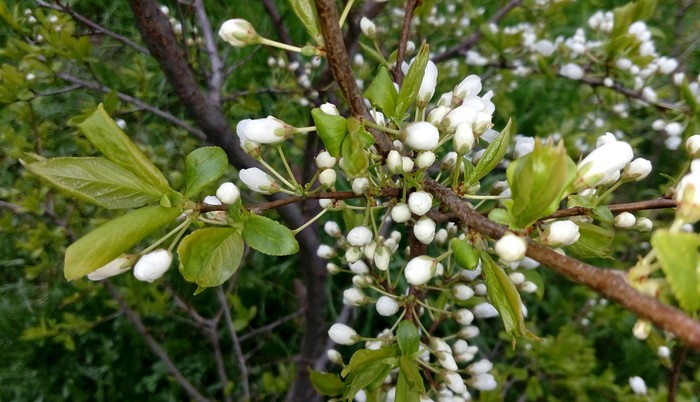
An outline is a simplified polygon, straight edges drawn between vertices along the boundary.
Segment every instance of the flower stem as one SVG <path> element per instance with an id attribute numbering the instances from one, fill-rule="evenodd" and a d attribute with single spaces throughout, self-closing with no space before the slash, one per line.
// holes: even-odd
<path id="1" fill-rule="evenodd" d="M 394 129 L 393 129 L 365 120 L 364 119 L 363 124 L 366 126 L 395 135 L 400 135 L 402 131 Z"/>
<path id="2" fill-rule="evenodd" d="M 304 224 L 298 228 L 292 231 L 292 232 L 295 236 L 300 232 L 305 229 L 317 220 L 326 213 L 329 209 L 325 208 L 321 212 Z"/>
<path id="3" fill-rule="evenodd" d="M 290 45 L 269 39 L 267 38 L 262 37 L 261 36 L 260 41 L 261 44 L 279 48 L 284 50 L 291 51 L 299 53 L 302 53 L 302 48 L 295 46 Z"/>
<path id="4" fill-rule="evenodd" d="M 175 234 L 179 232 L 183 232 L 188 228 L 192 221 L 191 217 L 187 217 L 180 225 L 173 229 L 157 241 L 147 248 L 143 250 L 140 254 L 146 254 L 153 250 Z M 174 239 L 173 244 L 177 242 L 182 235 L 180 234 Z"/>
<path id="5" fill-rule="evenodd" d="M 261 158 L 256 159 L 271 173 L 279 180 L 290 189 L 293 191 L 296 190 L 296 186 L 288 181 L 271 166 Z M 279 190 L 284 191 L 284 188 Z"/>
<path id="6" fill-rule="evenodd" d="M 339 19 L 339 26 L 342 28 L 348 15 L 350 10 L 354 4 L 354 0 L 349 0 L 345 6 L 345 7 Z"/>
<path id="7" fill-rule="evenodd" d="M 283 151 L 281 145 L 277 144 L 276 147 L 285 168 L 289 177 L 294 185 L 294 189 L 295 188 L 299 187 L 299 185 L 295 178 L 295 177 L 290 167 Z"/>

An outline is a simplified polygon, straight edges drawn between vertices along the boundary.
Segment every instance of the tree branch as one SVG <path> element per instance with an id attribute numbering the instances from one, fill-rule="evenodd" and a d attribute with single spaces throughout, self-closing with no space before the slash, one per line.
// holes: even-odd
<path id="1" fill-rule="evenodd" d="M 610 211 L 614 214 L 618 214 L 624 212 L 632 212 L 644 210 L 658 209 L 675 208 L 676 204 L 675 200 L 664 198 L 657 199 L 629 203 L 613 204 L 607 206 Z M 540 219 L 541 221 L 558 218 L 584 215 L 588 214 L 591 210 L 590 208 L 582 207 L 572 207 L 570 208 L 560 209 L 549 215 Z"/>
<path id="2" fill-rule="evenodd" d="M 168 371 L 175 379 L 180 386 L 186 391 L 190 398 L 200 402 L 210 401 L 200 393 L 185 377 L 176 366 L 168 354 L 158 342 L 153 337 L 142 321 L 138 313 L 131 309 L 129 305 L 119 290 L 108 280 L 102 282 L 107 290 L 119 304 L 121 309 L 135 328 L 139 332 L 153 352 L 158 356 Z"/>
<path id="3" fill-rule="evenodd" d="M 230 307 L 228 304 L 227 298 L 222 286 L 217 286 L 216 289 L 217 296 L 222 308 L 224 318 L 232 340 L 235 357 L 237 358 L 240 374 L 244 397 L 246 401 L 251 400 L 249 380 L 249 372 L 246 360 L 242 350 L 238 336 L 234 326 L 230 311 Z"/>
<path id="4" fill-rule="evenodd" d="M 632 287 L 627 280 L 625 272 L 600 269 L 572 258 L 560 254 L 550 248 L 528 240 L 527 255 L 558 273 L 563 275 L 574 281 L 585 285 L 617 303 L 624 308 L 652 322 L 659 327 L 673 334 L 692 348 L 700 350 L 700 321 L 696 320 L 679 310 L 665 304 L 654 298 L 644 295 Z M 498 239 L 506 232 L 506 228 L 479 214 L 451 190 L 430 178 L 426 178 L 424 182 L 425 189 L 434 195 L 441 203 L 457 213 L 460 219 L 472 229 L 492 239 Z"/>
<path id="5" fill-rule="evenodd" d="M 209 58 L 211 70 L 208 79 L 208 98 L 214 104 L 218 105 L 221 101 L 221 91 L 224 81 L 224 66 L 218 52 L 211 24 L 204 5 L 203 0 L 194 0 L 193 5 L 200 30 L 204 40 L 205 48 Z"/>
<path id="6" fill-rule="evenodd" d="M 416 8 L 422 0 L 408 0 L 405 6 L 404 15 L 398 48 L 396 64 L 393 69 L 392 74 L 395 82 L 400 86 L 402 83 L 404 76 L 402 69 L 402 64 L 405 58 L 406 52 L 406 47 L 410 32 L 411 22 Z"/>

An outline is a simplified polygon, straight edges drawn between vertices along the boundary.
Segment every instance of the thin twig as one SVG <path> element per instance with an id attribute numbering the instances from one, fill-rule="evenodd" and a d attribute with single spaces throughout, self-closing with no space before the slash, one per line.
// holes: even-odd
<path id="1" fill-rule="evenodd" d="M 200 130 L 192 126 L 186 122 L 176 117 L 170 113 L 147 103 L 139 99 L 120 92 L 116 92 L 117 97 L 123 101 L 132 104 L 180 127 L 201 139 L 206 139 L 205 134 Z M 110 93 L 114 91 L 113 89 L 96 82 L 87 81 L 63 72 L 59 72 L 56 76 L 66 81 L 78 85 L 83 88 L 103 93 Z"/>
<path id="2" fill-rule="evenodd" d="M 144 339 L 153 352 L 158 356 L 170 374 L 174 377 L 177 382 L 187 393 L 189 397 L 197 401 L 204 402 L 210 400 L 205 397 L 193 386 L 176 366 L 166 351 L 153 337 L 142 321 L 139 314 L 131 308 L 119 290 L 108 280 L 102 282 L 107 290 L 119 304 L 121 309 L 135 328 Z"/>
<path id="3" fill-rule="evenodd" d="M 614 214 L 618 214 L 624 212 L 632 212 L 646 210 L 672 208 L 676 208 L 676 201 L 671 199 L 661 198 L 657 199 L 628 203 L 614 204 L 608 205 L 607 208 Z M 590 213 L 591 209 L 584 207 L 572 207 L 570 208 L 560 209 L 549 215 L 540 219 L 541 221 L 558 218 L 585 215 Z"/>
<path id="4" fill-rule="evenodd" d="M 192 5 L 195 11 L 196 16 L 204 42 L 206 51 L 208 55 L 211 67 L 210 73 L 208 77 L 208 96 L 212 103 L 219 105 L 221 102 L 221 91 L 224 81 L 224 65 L 219 55 L 213 33 L 211 24 L 206 11 L 203 0 L 194 0 Z"/>
<path id="5" fill-rule="evenodd" d="M 59 3 L 53 4 L 40 0 L 35 0 L 35 2 L 38 6 L 63 12 L 71 16 L 76 20 L 93 29 L 95 32 L 100 33 L 113 38 L 121 42 L 143 54 L 150 55 L 149 51 L 144 47 L 138 44 L 127 37 L 116 33 L 100 25 L 88 18 L 80 14 L 68 6 L 62 5 Z"/>
<path id="6" fill-rule="evenodd" d="M 226 295 L 222 287 L 218 286 L 216 289 L 217 295 L 223 311 L 225 311 L 223 315 L 232 340 L 234 352 L 237 360 L 241 377 L 241 381 L 245 400 L 248 401 L 251 399 L 250 393 L 249 376 L 249 372 L 244 354 L 243 353 L 237 333 L 235 329 Z"/>
<path id="7" fill-rule="evenodd" d="M 405 6 L 404 15 L 398 48 L 396 64 L 395 65 L 392 72 L 394 80 L 398 85 L 401 85 L 404 77 L 402 69 L 402 64 L 405 58 L 406 52 L 406 48 L 410 33 L 411 22 L 414 14 L 415 9 L 422 0 L 408 0 Z"/>
<path id="8" fill-rule="evenodd" d="M 681 369 L 685 361 L 689 347 L 684 345 L 681 348 L 674 362 L 672 371 L 670 379 L 669 378 L 668 402 L 675 402 L 679 385 L 681 373 Z"/>
<path id="9" fill-rule="evenodd" d="M 302 315 L 303 315 L 304 311 L 300 310 L 293 313 L 283 317 L 273 322 L 258 328 L 252 330 L 244 334 L 239 337 L 239 341 L 242 342 L 248 339 L 267 333 L 271 331 L 275 328 L 281 325 Z"/>

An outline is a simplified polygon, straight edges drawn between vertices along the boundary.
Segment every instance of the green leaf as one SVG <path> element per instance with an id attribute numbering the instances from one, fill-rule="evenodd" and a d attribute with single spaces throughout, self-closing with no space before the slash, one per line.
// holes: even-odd
<path id="1" fill-rule="evenodd" d="M 376 350 L 364 349 L 357 350 L 350 359 L 350 361 L 342 371 L 340 376 L 345 377 L 351 372 L 358 369 L 360 367 L 370 363 L 388 358 L 392 358 L 396 356 L 396 348 L 392 346 L 386 346 Z"/>
<path id="2" fill-rule="evenodd" d="M 340 156 L 341 146 L 346 135 L 347 129 L 347 123 L 346 119 L 340 116 L 336 116 L 325 113 L 319 108 L 314 108 L 311 112 L 317 132 L 323 143 L 326 149 L 332 156 L 336 157 Z"/>
<path id="3" fill-rule="evenodd" d="M 174 221 L 182 212 L 181 208 L 166 208 L 159 206 L 148 206 L 130 212 L 122 216 L 112 220 L 92 231 L 68 247 L 65 254 L 64 273 L 67 280 L 74 280 L 86 275 L 98 269 L 122 255 L 147 236 L 156 230 Z"/>
<path id="4" fill-rule="evenodd" d="M 507 180 L 512 193 L 512 199 L 505 204 L 512 217 L 512 224 L 517 228 L 525 228 L 531 225 L 539 219 L 552 213 L 557 210 L 561 201 L 566 195 L 566 191 L 570 183 L 574 180 L 576 173 L 576 166 L 567 153 L 562 142 L 557 147 L 544 145 L 536 139 L 534 150 L 521 158 L 510 163 L 507 169 Z"/>
<path id="5" fill-rule="evenodd" d="M 664 228 L 654 232 L 651 239 L 653 247 L 657 254 L 660 263 L 675 297 L 686 312 L 693 313 L 700 309 L 700 271 L 698 271 L 698 247 L 700 243 L 700 238 L 696 233 L 670 232 Z"/>
<path id="6" fill-rule="evenodd" d="M 357 177 L 364 176 L 369 166 L 369 160 L 361 134 L 361 125 L 356 119 L 352 118 L 348 120 L 348 127 L 349 131 L 342 143 L 341 149 L 341 153 L 344 160 L 344 171 L 351 177 Z"/>
<path id="7" fill-rule="evenodd" d="M 424 42 L 420 48 L 404 79 L 397 98 L 394 112 L 392 116 L 397 120 L 402 120 L 410 105 L 414 103 L 416 100 L 429 58 L 429 46 Z"/>
<path id="8" fill-rule="evenodd" d="M 420 335 L 414 323 L 408 320 L 403 320 L 398 326 L 396 334 L 399 347 L 403 356 L 408 356 L 417 352 L 420 344 Z"/>
<path id="9" fill-rule="evenodd" d="M 520 296 L 515 286 L 501 267 L 497 265 L 484 250 L 481 254 L 482 262 L 482 272 L 484 276 L 488 294 L 491 302 L 499 313 L 506 330 L 513 338 L 515 344 L 515 337 L 524 337 L 535 340 L 541 339 L 533 334 L 525 327 Z"/>
<path id="10" fill-rule="evenodd" d="M 491 220 L 502 225 L 510 226 L 513 218 L 505 209 L 499 208 L 495 208 L 489 212 L 488 217 Z"/>
<path id="11" fill-rule="evenodd" d="M 613 214 L 607 206 L 601 205 L 600 206 L 594 207 L 591 211 L 592 216 L 596 219 L 602 222 L 609 224 L 613 224 L 614 220 Z"/>
<path id="12" fill-rule="evenodd" d="M 350 402 L 359 391 L 377 382 L 383 382 L 389 372 L 392 368 L 392 366 L 381 361 L 374 361 L 363 366 L 359 369 L 354 371 L 347 377 L 346 384 L 347 393 L 344 395 Z"/>
<path id="13" fill-rule="evenodd" d="M 473 270 L 477 267 L 479 259 L 479 254 L 472 244 L 467 239 L 458 239 L 456 238 L 451 240 L 450 245 L 453 251 L 453 254 L 458 265 L 465 269 Z"/>
<path id="14" fill-rule="evenodd" d="M 614 232 L 610 229 L 589 223 L 583 222 L 578 222 L 580 238 L 577 242 L 566 247 L 564 249 L 580 258 L 597 258 L 609 256 L 613 250 L 612 242 L 614 237 Z"/>
<path id="15" fill-rule="evenodd" d="M 212 287 L 220 285 L 230 278 L 238 269 L 240 265 L 244 248 L 243 240 L 237 229 L 230 227 L 226 228 L 207 228 L 196 230 L 182 240 L 177 250 L 180 262 L 180 272 L 187 281 L 195 283 L 201 288 Z"/>
<path id="16" fill-rule="evenodd" d="M 510 140 L 510 136 L 512 128 L 512 119 L 509 119 L 507 124 L 498 136 L 498 137 L 491 142 L 480 159 L 469 177 L 469 183 L 471 184 L 479 180 L 491 171 L 500 163 L 504 156 L 508 147 Z"/>
<path id="17" fill-rule="evenodd" d="M 242 233 L 245 242 L 252 248 L 264 254 L 276 256 L 290 255 L 298 252 L 299 246 L 291 230 L 278 222 L 263 216 L 255 215 L 251 215 L 246 221 Z"/>
<path id="18" fill-rule="evenodd" d="M 169 185 L 161 171 L 144 155 L 106 112 L 101 103 L 92 115 L 78 125 L 82 132 L 99 151 L 107 158 L 133 173 L 163 193 L 171 192 Z"/>
<path id="19" fill-rule="evenodd" d="M 195 150 L 189 153 L 186 158 L 185 175 L 186 184 L 185 197 L 191 197 L 198 194 L 204 187 L 220 178 L 225 172 L 228 165 L 228 160 L 225 151 L 218 147 L 204 147 Z"/>
<path id="20" fill-rule="evenodd" d="M 397 381 L 395 395 L 395 401 L 410 402 L 420 402 L 420 396 L 416 391 L 412 390 L 405 373 L 403 369 L 400 369 Z"/>
<path id="21" fill-rule="evenodd" d="M 150 202 L 158 201 L 163 195 L 159 189 L 155 188 L 119 165 L 104 158 L 74 158 L 66 157 L 48 159 L 26 165 L 27 169 L 52 185 L 74 197 L 100 206 L 109 209 L 119 209 L 140 207 Z"/>
<path id="22" fill-rule="evenodd" d="M 290 0 L 290 3 L 295 13 L 304 26 L 311 37 L 318 41 L 321 37 L 319 34 L 318 18 L 315 6 L 314 1 L 310 0 Z"/>
<path id="23" fill-rule="evenodd" d="M 425 390 L 422 376 L 421 376 L 419 367 L 417 365 L 409 356 L 405 355 L 400 357 L 400 372 L 404 377 L 409 389 L 415 391 L 422 393 L 426 391 Z"/>
<path id="24" fill-rule="evenodd" d="M 309 376 L 313 386 L 321 395 L 332 396 L 340 395 L 342 393 L 344 386 L 343 382 L 336 373 L 327 373 L 314 370 L 309 370 Z"/>
<path id="25" fill-rule="evenodd" d="M 383 65 L 372 82 L 364 93 L 364 97 L 368 99 L 372 105 L 381 109 L 385 114 L 390 115 L 393 113 L 395 107 L 397 96 L 396 89 L 393 84 L 393 81 L 386 68 Z"/>

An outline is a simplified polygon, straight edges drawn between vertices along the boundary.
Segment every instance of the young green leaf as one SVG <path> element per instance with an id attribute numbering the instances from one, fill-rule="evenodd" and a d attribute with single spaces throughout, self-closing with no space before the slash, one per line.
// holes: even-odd
<path id="1" fill-rule="evenodd" d="M 422 393 L 426 391 L 425 390 L 423 379 L 420 373 L 420 369 L 413 359 L 405 355 L 400 357 L 400 372 L 404 377 L 408 386 L 409 390 L 418 392 Z"/>
<path id="2" fill-rule="evenodd" d="M 334 396 L 339 395 L 342 393 L 344 386 L 343 382 L 336 373 L 327 373 L 314 370 L 309 370 L 309 376 L 313 386 L 321 395 L 328 396 Z"/>
<path id="3" fill-rule="evenodd" d="M 191 197 L 198 194 L 204 187 L 220 178 L 225 172 L 228 165 L 228 160 L 225 151 L 218 147 L 204 147 L 195 150 L 188 154 L 185 161 L 185 178 L 186 184 L 185 197 Z"/>
<path id="4" fill-rule="evenodd" d="M 255 215 L 251 215 L 246 221 L 242 233 L 244 239 L 248 246 L 264 254 L 276 256 L 289 255 L 298 252 L 299 246 L 291 230 L 278 222 L 263 216 Z"/>
<path id="5" fill-rule="evenodd" d="M 401 366 L 397 380 L 395 395 L 395 401 L 410 402 L 420 402 L 420 396 L 418 392 L 414 391 L 409 383 L 409 379 L 407 377 L 407 371 L 404 369 L 403 358 L 402 356 Z M 412 364 L 415 366 L 415 363 Z"/>
<path id="6" fill-rule="evenodd" d="M 182 212 L 181 208 L 166 208 L 159 206 L 148 206 L 130 212 L 122 216 L 112 220 L 92 231 L 68 247 L 65 254 L 64 273 L 67 280 L 77 279 L 100 268 L 123 254 L 151 233 L 175 220 Z"/>
<path id="7" fill-rule="evenodd" d="M 700 246 L 700 237 L 694 233 L 670 232 L 664 229 L 659 229 L 652 234 L 651 242 L 674 295 L 683 309 L 690 313 L 694 313 L 700 309 L 700 274 L 697 270 L 698 262 L 698 246 Z"/>
<path id="8" fill-rule="evenodd" d="M 424 42 L 421 46 L 405 77 L 396 100 L 395 110 L 392 116 L 399 120 L 402 120 L 410 105 L 414 103 L 418 94 L 429 58 L 429 46 Z"/>
<path id="9" fill-rule="evenodd" d="M 550 214 L 556 210 L 564 196 L 569 185 L 574 179 L 576 174 L 576 166 L 567 153 L 562 143 L 557 146 L 546 146 L 537 140 L 533 151 L 508 165 L 507 178 L 512 194 L 511 200 L 505 204 L 513 218 L 512 223 L 517 228 L 525 228 L 531 225 L 540 218 Z"/>
<path id="10" fill-rule="evenodd" d="M 78 125 L 82 132 L 101 153 L 110 160 L 123 167 L 164 193 L 173 191 L 169 186 L 167 181 L 161 171 L 144 155 L 106 112 L 101 103 L 92 115 Z"/>
<path id="11" fill-rule="evenodd" d="M 243 240 L 237 229 L 229 227 L 227 228 L 207 228 L 196 230 L 182 240 L 177 250 L 180 262 L 180 272 L 187 281 L 195 283 L 202 288 L 218 286 L 230 278 L 239 268 L 243 254 L 244 247 Z"/>
<path id="12" fill-rule="evenodd" d="M 570 253 L 580 258 L 597 258 L 609 256 L 613 250 L 612 242 L 614 237 L 614 232 L 608 228 L 584 222 L 578 222 L 580 236 L 578 241 L 566 247 L 567 253 Z"/>
<path id="13" fill-rule="evenodd" d="M 290 3 L 295 13 L 306 29 L 309 35 L 316 40 L 321 37 L 319 34 L 318 18 L 314 2 L 311 0 L 290 0 Z"/>
<path id="14" fill-rule="evenodd" d="M 402 356 L 408 356 L 417 352 L 420 344 L 420 335 L 414 323 L 409 320 L 403 320 L 399 325 L 396 332 L 397 340 Z"/>
<path id="15" fill-rule="evenodd" d="M 358 121 L 354 119 L 348 119 L 348 125 L 349 131 L 344 140 L 341 147 L 341 154 L 344 160 L 345 165 L 344 170 L 351 177 L 358 177 L 363 176 L 369 167 L 369 159 L 365 148 L 364 137 L 360 132 L 364 131 Z"/>
<path id="16" fill-rule="evenodd" d="M 474 246 L 465 239 L 451 239 L 450 246 L 452 248 L 455 260 L 463 269 L 473 270 L 477 267 L 479 259 L 478 251 L 474 247 Z"/>
<path id="17" fill-rule="evenodd" d="M 387 346 L 376 350 L 364 349 L 360 349 L 355 352 L 351 358 L 350 361 L 341 372 L 341 377 L 347 377 L 350 372 L 354 371 L 363 366 L 372 362 L 392 358 L 396 356 L 396 348 L 392 346 Z"/>
<path id="18" fill-rule="evenodd" d="M 324 112 L 319 108 L 313 108 L 311 114 L 318 134 L 327 150 L 332 156 L 336 157 L 340 156 L 341 150 L 341 145 L 346 135 L 347 129 L 347 123 L 346 119 L 340 116 L 331 115 Z"/>
<path id="19" fill-rule="evenodd" d="M 348 401 L 352 401 L 358 392 L 363 389 L 369 388 L 371 384 L 375 384 L 384 380 L 391 370 L 393 366 L 381 361 L 375 361 L 366 364 L 359 369 L 352 372 L 347 378 L 345 384 L 348 391 L 344 394 Z"/>
<path id="20" fill-rule="evenodd" d="M 158 201 L 163 195 L 160 189 L 154 187 L 121 166 L 104 158 L 97 158 L 93 157 L 81 158 L 64 157 L 48 159 L 26 165 L 27 169 L 57 188 L 81 200 L 92 203 L 107 209 L 119 209 L 140 207 L 150 202 Z"/>
<path id="21" fill-rule="evenodd" d="M 486 251 L 481 252 L 482 266 L 482 272 L 484 276 L 488 294 L 491 302 L 498 312 L 504 324 L 506 330 L 513 338 L 514 343 L 516 337 L 524 337 L 535 340 L 541 339 L 533 334 L 525 327 L 520 296 L 515 286 L 505 272 L 491 258 Z"/>
<path id="22" fill-rule="evenodd" d="M 392 114 L 395 107 L 397 95 L 396 89 L 394 86 L 393 81 L 386 68 L 382 65 L 377 75 L 364 93 L 364 97 L 368 99 L 372 105 L 379 108 L 388 115 Z"/>
<path id="23" fill-rule="evenodd" d="M 485 176 L 499 164 L 503 158 L 509 145 L 512 126 L 512 121 L 510 118 L 507 124 L 495 140 L 493 140 L 486 149 L 484 153 L 471 173 L 468 180 L 470 184 L 479 180 Z"/>

